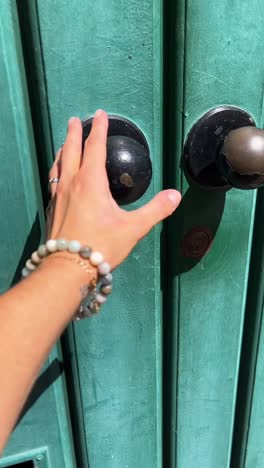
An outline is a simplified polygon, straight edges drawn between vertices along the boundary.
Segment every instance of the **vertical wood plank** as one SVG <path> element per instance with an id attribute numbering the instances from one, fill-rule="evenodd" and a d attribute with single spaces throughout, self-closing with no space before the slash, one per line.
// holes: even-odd
<path id="1" fill-rule="evenodd" d="M 264 425 L 264 408 L 263 401 L 264 379 L 263 375 L 264 365 L 264 334 L 263 311 L 264 286 L 263 269 L 264 250 L 263 235 L 264 191 L 262 187 L 258 192 L 251 262 L 245 325 L 243 341 L 243 352 L 240 367 L 240 398 L 237 405 L 237 419 L 236 430 L 234 434 L 234 449 L 240 443 L 240 452 L 234 450 L 232 468 L 238 466 L 242 468 L 261 468 L 264 464 L 264 452 L 263 447 Z"/>
<path id="2" fill-rule="evenodd" d="M 19 28 L 15 1 L 3 0 L 0 9 L 0 100 L 1 104 L 0 125 L 1 134 L 0 145 L 0 158 L 1 168 L 0 187 L 1 197 L 0 201 L 1 223 L 0 235 L 1 251 L 0 280 L 0 291 L 4 292 L 12 283 L 20 278 L 22 265 L 39 243 L 44 224 L 44 220 L 37 163 L 22 54 Z M 64 384 L 60 377 L 55 384 L 46 389 L 47 382 L 42 379 L 42 386 L 34 389 L 40 394 L 46 390 L 22 419 L 13 433 L 1 459 L 0 466 L 6 466 L 6 456 L 12 456 L 18 453 L 28 453 L 30 458 L 33 452 L 37 457 L 37 448 L 48 447 L 51 468 L 56 468 L 63 465 L 68 468 L 74 468 L 75 464 Z M 59 348 L 55 347 L 43 370 L 47 370 L 49 364 L 55 360 L 60 360 Z"/>
<path id="3" fill-rule="evenodd" d="M 183 108 L 185 84 L 184 78 L 185 40 L 185 21 L 186 7 L 185 2 L 164 2 L 164 36 L 163 91 L 164 95 L 163 132 L 164 183 L 165 187 L 173 187 L 182 190 L 182 174 L 179 168 L 179 160 L 183 143 Z M 162 249 L 162 285 L 164 298 L 163 345 L 163 467 L 172 467 L 176 466 L 177 446 L 175 442 L 175 435 L 177 428 L 177 388 L 177 380 L 179 325 L 179 294 L 180 280 L 179 276 L 172 274 L 177 260 L 177 252 L 176 243 L 178 228 L 173 217 L 164 223 Z"/>
<path id="4" fill-rule="evenodd" d="M 82 416 L 78 429 L 84 431 L 86 447 L 82 447 L 84 467 L 89 459 L 90 468 L 107 468 L 144 466 L 153 468 L 161 466 L 161 339 L 159 251 L 159 227 L 138 246 L 124 265 L 115 272 L 115 293 L 99 317 L 75 325 L 66 339 L 66 354 L 69 358 L 74 377 L 73 398 L 79 397 L 79 412 Z M 159 0 L 140 2 L 136 0 L 108 2 L 101 0 L 95 3 L 72 1 L 48 1 L 38 3 L 38 10 L 47 90 L 54 144 L 57 148 L 63 141 L 68 118 L 73 115 L 83 117 L 101 107 L 112 113 L 119 114 L 135 121 L 146 135 L 150 146 L 154 172 L 152 185 L 148 192 L 133 208 L 142 205 L 161 187 L 161 23 L 162 19 L 161 4 Z"/>
<path id="5" fill-rule="evenodd" d="M 245 432 L 247 432 L 247 444 L 245 456 L 245 464 L 240 466 L 247 468 L 262 468 L 264 464 L 263 433 L 264 435 L 264 407 L 263 403 L 264 381 L 263 374 L 264 376 L 264 336 L 263 317 L 258 348 L 258 356 L 255 371 L 255 384 L 252 396 L 250 420 L 249 421 L 249 425 L 244 428 Z"/>
<path id="6" fill-rule="evenodd" d="M 255 201 L 255 193 L 232 190 L 223 197 L 188 189 L 188 184 L 183 182 L 184 197 L 182 208 L 174 217 L 175 237 L 174 257 L 170 264 L 171 279 L 180 274 L 180 290 L 174 289 L 179 305 L 178 358 L 176 372 L 178 376 L 177 392 L 174 396 L 177 402 L 177 418 L 175 430 L 176 460 L 172 466 L 179 468 L 216 468 L 229 467 L 231 448 L 241 341 L 243 325 Z M 224 1 L 217 5 L 207 0 L 187 0 L 186 5 L 186 24 L 184 106 L 182 110 L 185 137 L 195 121 L 210 108 L 223 104 L 239 105 L 249 111 L 260 124 L 263 100 L 262 90 L 264 66 L 257 58 L 261 56 L 262 6 L 255 0 L 249 9 L 247 5 L 237 1 L 232 2 Z M 180 247 L 185 234 L 193 227 L 205 227 L 214 231 L 218 223 L 214 243 L 209 253 L 199 262 L 185 260 Z"/>

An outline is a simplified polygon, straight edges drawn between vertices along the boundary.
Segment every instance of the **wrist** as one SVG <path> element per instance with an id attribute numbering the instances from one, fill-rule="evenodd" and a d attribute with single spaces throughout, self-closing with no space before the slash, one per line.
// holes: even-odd
<path id="1" fill-rule="evenodd" d="M 98 277 L 98 273 L 97 268 L 90 264 L 89 260 L 81 259 L 77 254 L 73 254 L 66 251 L 60 252 L 55 252 L 43 259 L 41 263 L 40 268 L 56 268 L 61 275 L 62 270 L 71 274 L 72 279 L 76 279 L 77 282 L 80 282 L 81 287 L 85 285 L 96 284 Z"/>
<path id="2" fill-rule="evenodd" d="M 97 251 L 93 251 L 89 246 L 83 245 L 78 240 L 52 239 L 48 239 L 45 244 L 40 245 L 37 251 L 33 252 L 22 271 L 22 277 L 25 278 L 31 274 L 34 270 L 43 269 L 47 272 L 52 272 L 54 276 L 58 276 L 58 281 L 63 284 L 64 281 L 71 282 L 71 286 L 80 284 L 82 288 L 78 288 L 81 293 L 81 302 L 75 318 L 77 320 L 91 316 L 98 312 L 107 299 L 112 290 L 112 277 L 110 265 L 104 259 L 103 255 Z"/>

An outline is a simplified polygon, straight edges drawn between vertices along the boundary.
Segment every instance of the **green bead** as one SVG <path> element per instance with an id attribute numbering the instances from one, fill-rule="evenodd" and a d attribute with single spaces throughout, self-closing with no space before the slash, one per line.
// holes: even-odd
<path id="1" fill-rule="evenodd" d="M 25 267 L 24 267 L 22 271 L 22 277 L 25 278 L 30 275 L 31 272 Z"/>
<path id="2" fill-rule="evenodd" d="M 75 253 L 76 253 L 80 252 L 81 246 L 80 242 L 76 240 L 71 240 L 73 241 L 69 241 L 69 243 L 68 248 L 70 252 Z"/>
<path id="3" fill-rule="evenodd" d="M 39 256 L 40 257 L 42 258 L 47 256 L 48 254 L 48 252 L 45 245 L 43 244 L 44 245 L 40 245 L 37 251 L 37 252 Z"/>
<path id="4" fill-rule="evenodd" d="M 57 242 L 57 249 L 60 251 L 64 251 L 68 249 L 68 242 L 64 239 L 59 239 L 55 242 Z"/>

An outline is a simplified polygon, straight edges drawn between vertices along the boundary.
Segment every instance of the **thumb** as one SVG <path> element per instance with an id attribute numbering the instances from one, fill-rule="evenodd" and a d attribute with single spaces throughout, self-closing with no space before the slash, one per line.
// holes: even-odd
<path id="1" fill-rule="evenodd" d="M 134 218 L 134 222 L 139 235 L 140 237 L 144 237 L 154 226 L 172 214 L 178 206 L 181 200 L 181 194 L 176 190 L 170 189 L 159 192 L 152 200 L 142 207 L 130 213 Z"/>

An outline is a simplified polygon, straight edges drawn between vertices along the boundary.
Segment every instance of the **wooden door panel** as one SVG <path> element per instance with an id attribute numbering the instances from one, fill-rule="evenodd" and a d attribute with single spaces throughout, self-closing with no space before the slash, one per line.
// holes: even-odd
<path id="1" fill-rule="evenodd" d="M 0 235 L 1 243 L 0 287 L 2 293 L 20 278 L 21 270 L 26 260 L 39 243 L 44 222 L 38 171 L 27 91 L 16 6 L 15 2 L 2 0 L 0 11 L 0 100 L 1 104 L 0 127 L 1 132 L 0 149 L 1 175 L 0 185 L 1 197 L 0 201 L 1 223 Z M 0 461 L 1 467 L 31 459 L 36 463 L 42 459 L 43 467 L 56 468 L 63 466 L 70 468 L 75 468 L 74 454 L 71 439 L 70 423 L 68 415 L 64 381 L 60 376 L 54 385 L 49 386 L 50 377 L 49 364 L 53 363 L 53 372 L 61 359 L 59 347 L 55 347 L 42 371 L 42 378 L 31 397 L 17 427 L 13 433 Z"/>
<path id="2" fill-rule="evenodd" d="M 160 227 L 136 248 L 126 263 L 114 273 L 115 290 L 112 298 L 99 316 L 74 325 L 64 338 L 64 349 L 71 381 L 72 416 L 75 430 L 79 435 L 76 441 L 80 466 L 98 467 L 136 466 L 159 467 L 161 462 L 161 339 L 159 251 Z M 58 148 L 63 143 L 68 118 L 73 115 L 84 117 L 101 107 L 110 113 L 120 114 L 134 121 L 145 134 L 150 146 L 154 174 L 151 186 L 146 195 L 130 209 L 142 206 L 161 186 L 161 61 L 161 6 L 159 0 L 140 2 L 136 0 L 108 2 L 104 0 L 95 3 L 74 1 L 53 1 L 37 2 L 37 10 L 44 71 L 44 81 L 46 87 L 54 147 Z"/>
<path id="3" fill-rule="evenodd" d="M 179 468 L 216 467 L 228 467 L 230 459 L 241 342 L 243 326 L 255 202 L 255 192 L 233 190 L 227 193 L 225 198 L 211 193 L 204 194 L 188 188 L 188 184 L 184 181 L 182 187 L 185 193 L 182 212 L 177 214 L 171 224 L 177 226 L 180 241 L 175 239 L 175 230 L 170 229 L 170 246 L 181 244 L 185 234 L 193 227 L 208 228 L 214 231 L 219 220 L 213 245 L 209 253 L 198 262 L 183 259 L 184 255 L 175 248 L 174 255 L 170 268 L 172 279 L 174 303 L 178 306 L 178 319 L 171 318 L 175 331 L 172 340 L 177 343 L 178 358 L 174 360 L 174 373 L 177 383 L 173 398 L 176 402 L 175 418 L 171 425 L 171 434 L 175 442 L 171 457 L 171 465 Z M 224 104 L 241 106 L 251 113 L 259 126 L 261 122 L 263 99 L 262 89 L 264 66 L 260 58 L 262 46 L 263 7 L 255 0 L 250 7 L 245 3 L 224 1 L 216 6 L 214 2 L 190 0 L 186 3 L 182 23 L 177 22 L 180 28 L 185 28 L 183 35 L 174 29 L 173 40 L 177 37 L 185 37 L 183 75 L 183 86 L 179 85 L 178 93 L 175 99 L 178 104 L 183 100 L 183 108 L 176 107 L 174 112 L 182 111 L 184 140 L 195 121 L 209 109 Z M 180 71 L 182 56 L 178 52 L 175 67 Z M 181 261 L 182 271 L 176 268 L 177 259 Z M 182 273 L 177 284 L 173 278 Z"/>
<path id="4" fill-rule="evenodd" d="M 262 468 L 264 465 L 264 450 L 263 446 L 264 424 L 264 407 L 263 403 L 264 385 L 264 335 L 263 324 L 262 324 L 258 349 L 258 356 L 255 373 L 255 384 L 252 396 L 250 417 L 249 424 L 245 428 L 247 443 L 245 458 L 245 468 Z M 247 431 L 247 427 L 250 429 Z"/>
<path id="5" fill-rule="evenodd" d="M 241 106 L 251 113 L 259 126 L 263 124 L 263 94 L 262 31 L 264 8 L 258 0 L 253 0 L 251 7 L 238 1 L 223 0 L 217 7 L 208 0 L 189 0 L 165 5 L 165 100 L 164 117 L 165 141 L 163 157 L 161 152 L 162 88 L 162 9 L 160 0 L 99 1 L 91 6 L 90 2 L 52 0 L 29 2 L 19 6 L 23 45 L 42 187 L 46 184 L 48 167 L 51 162 L 51 148 L 58 148 L 64 140 L 68 118 L 73 115 L 85 117 L 101 107 L 135 121 L 148 138 L 153 164 L 153 181 L 146 195 L 128 209 L 139 207 L 162 187 L 162 168 L 167 182 L 182 189 L 184 195 L 182 206 L 172 218 L 164 235 L 164 249 L 160 253 L 160 227 L 150 234 L 115 273 L 115 293 L 99 316 L 70 326 L 62 341 L 77 463 L 79 468 L 162 467 L 162 409 L 161 334 L 164 329 L 164 466 L 178 468 L 229 468 L 233 444 L 248 468 L 257 468 L 263 465 L 261 396 L 263 392 L 263 333 L 260 329 L 262 310 L 260 305 L 252 364 L 256 368 L 246 400 L 250 405 L 249 412 L 242 408 L 250 428 L 242 443 L 236 427 L 233 435 L 239 372 L 243 368 L 244 356 L 241 352 L 256 198 L 255 192 L 232 190 L 225 195 L 190 189 L 181 171 L 180 163 L 182 146 L 193 123 L 210 108 L 224 104 Z M 31 244 L 39 241 L 43 218 L 39 179 L 22 60 L 18 23 L 14 3 L 4 0 L 0 12 L 0 33 L 3 52 L 0 57 L 0 96 L 4 112 L 1 118 L 3 133 L 0 150 L 3 175 L 1 209 L 3 216 L 2 240 L 4 264 L 10 267 L 0 269 L 1 289 L 5 291 L 16 274 L 17 260 L 21 257 L 31 230 Z M 67 409 L 64 381 L 59 378 L 55 385 L 49 388 L 22 420 L 11 438 L 5 455 L 48 445 L 51 466 L 57 467 L 62 462 L 68 468 L 76 466 Z M 208 254 L 200 260 L 188 258 L 183 250 L 185 234 L 196 227 L 212 231 L 215 240 Z M 166 321 L 161 324 L 160 254 L 163 262 Z M 56 346 L 43 370 L 55 359 L 61 359 L 60 350 Z M 234 449 L 231 467 L 236 465 Z M 248 301 L 246 314 L 251 313 Z M 253 292 L 249 282 L 249 295 Z"/>
<path id="6" fill-rule="evenodd" d="M 238 466 L 249 468 L 260 468 L 264 466 L 264 453 L 263 448 L 264 426 L 264 408 L 263 401 L 264 381 L 263 377 L 264 353 L 264 335 L 263 312 L 264 283 L 263 272 L 264 247 L 263 236 L 264 194 L 264 188 L 258 189 L 251 261 L 245 322 L 242 353 L 240 368 L 239 392 L 237 403 L 237 414 L 234 438 L 233 467 Z M 239 443 L 241 447 L 240 452 L 236 449 Z M 263 114 L 260 124 L 263 129 Z"/>

